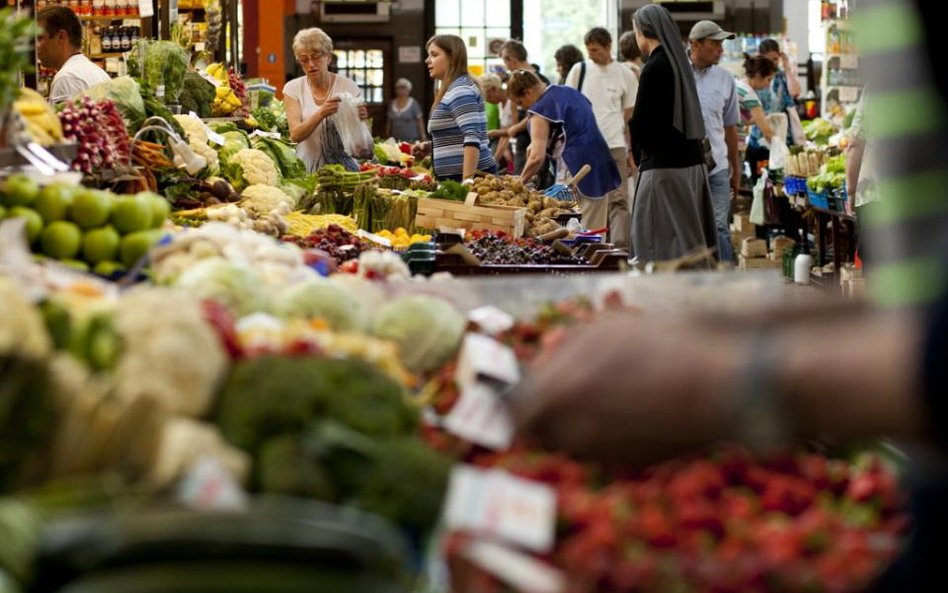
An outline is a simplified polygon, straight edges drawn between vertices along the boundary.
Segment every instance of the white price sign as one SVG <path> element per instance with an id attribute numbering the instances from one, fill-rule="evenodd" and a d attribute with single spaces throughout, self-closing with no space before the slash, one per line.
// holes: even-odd
<path id="1" fill-rule="evenodd" d="M 444 429 L 470 442 L 495 450 L 508 449 L 512 441 L 514 430 L 510 416 L 506 407 L 488 386 L 476 384 L 464 388 L 457 403 L 443 420 Z"/>
<path id="2" fill-rule="evenodd" d="M 445 521 L 447 528 L 468 531 L 490 537 L 495 537 L 540 553 L 545 553 L 551 550 L 554 543 L 556 510 L 556 496 L 554 490 L 547 485 L 519 478 L 498 470 L 484 470 L 466 465 L 455 466 L 451 476 L 445 510 Z"/>
<path id="3" fill-rule="evenodd" d="M 464 339 L 459 357 L 459 361 L 455 376 L 456 381 L 462 389 L 469 387 L 484 378 L 511 385 L 517 383 L 520 379 L 520 373 L 518 361 L 512 349 L 487 336 L 475 333 L 468 333 Z"/>

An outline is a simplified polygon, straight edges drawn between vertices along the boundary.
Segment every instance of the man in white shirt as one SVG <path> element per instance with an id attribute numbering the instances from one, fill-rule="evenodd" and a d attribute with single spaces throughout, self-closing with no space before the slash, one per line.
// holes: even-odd
<path id="1" fill-rule="evenodd" d="M 36 20 L 41 29 L 37 37 L 36 45 L 38 59 L 43 66 L 57 71 L 50 86 L 49 102 L 54 104 L 69 100 L 91 86 L 109 80 L 108 74 L 82 54 L 82 27 L 79 17 L 70 9 L 63 6 L 53 6 L 41 11 Z"/>
<path id="2" fill-rule="evenodd" d="M 732 74 L 718 65 L 723 54 L 723 41 L 735 38 L 734 34 L 723 30 L 714 21 L 704 20 L 695 24 L 689 35 L 689 52 L 707 135 L 715 165 L 708 172 L 718 238 L 719 260 L 731 262 L 735 259 L 728 229 L 732 196 L 736 196 L 739 190 L 741 169 L 738 151 L 738 136 L 739 110 L 735 79 Z"/>
<path id="3" fill-rule="evenodd" d="M 630 144 L 628 123 L 632 115 L 638 86 L 638 82 L 630 69 L 612 58 L 612 36 L 605 28 L 595 27 L 587 33 L 584 40 L 589 59 L 575 64 L 566 77 L 565 84 L 577 89 L 590 100 L 599 129 L 607 143 L 624 183 L 608 195 L 609 238 L 619 249 L 628 249 L 630 245 L 631 221 L 628 190 L 625 182 L 634 172 L 634 166 L 629 151 Z M 597 163 L 588 163 L 594 167 Z"/>

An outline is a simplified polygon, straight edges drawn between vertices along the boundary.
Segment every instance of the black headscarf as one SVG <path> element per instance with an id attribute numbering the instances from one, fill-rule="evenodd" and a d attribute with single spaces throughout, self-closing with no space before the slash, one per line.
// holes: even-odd
<path id="1" fill-rule="evenodd" d="M 673 125 L 689 139 L 701 139 L 705 137 L 705 127 L 691 67 L 680 38 L 680 32 L 671 15 L 663 6 L 651 4 L 638 9 L 634 15 L 635 27 L 647 37 L 658 39 L 669 56 L 675 79 L 675 97 Z"/>

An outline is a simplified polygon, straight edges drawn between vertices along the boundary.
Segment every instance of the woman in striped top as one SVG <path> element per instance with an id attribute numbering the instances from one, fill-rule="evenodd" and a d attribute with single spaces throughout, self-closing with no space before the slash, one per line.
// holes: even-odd
<path id="1" fill-rule="evenodd" d="M 468 74 L 466 46 L 460 37 L 453 35 L 436 35 L 429 40 L 426 47 L 428 54 L 426 61 L 431 78 L 439 82 L 428 126 L 432 149 L 432 159 L 435 176 L 440 179 L 452 179 L 458 181 L 472 177 L 476 170 L 496 174 L 497 166 L 489 147 L 484 102 L 479 87 Z"/>

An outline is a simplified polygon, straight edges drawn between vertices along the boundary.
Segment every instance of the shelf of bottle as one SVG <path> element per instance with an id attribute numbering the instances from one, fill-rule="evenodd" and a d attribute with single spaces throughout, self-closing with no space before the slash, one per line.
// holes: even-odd
<path id="1" fill-rule="evenodd" d="M 145 17 L 129 15 L 81 15 L 79 17 L 81 21 L 96 22 L 108 22 L 129 20 L 140 21 Z"/>
<path id="2" fill-rule="evenodd" d="M 126 52 L 104 52 L 100 53 L 89 54 L 87 57 L 90 59 L 105 59 L 109 58 L 122 57 Z"/>

